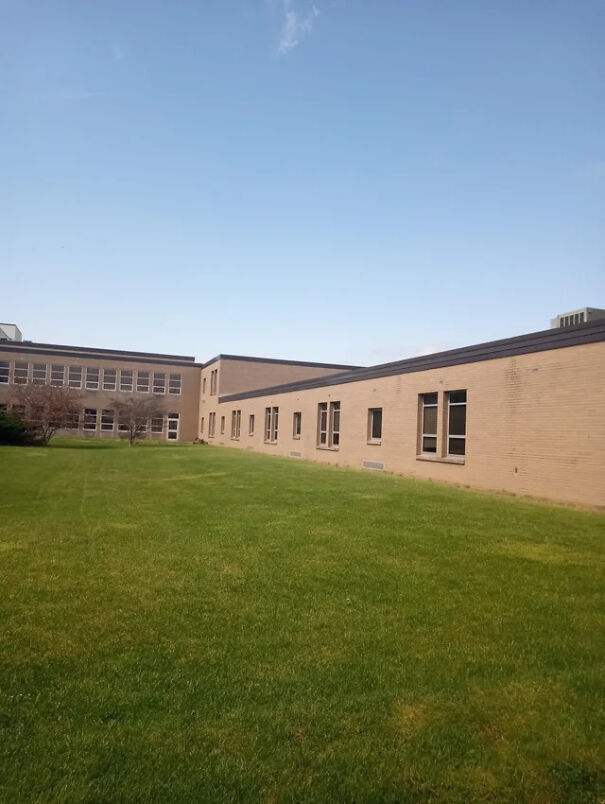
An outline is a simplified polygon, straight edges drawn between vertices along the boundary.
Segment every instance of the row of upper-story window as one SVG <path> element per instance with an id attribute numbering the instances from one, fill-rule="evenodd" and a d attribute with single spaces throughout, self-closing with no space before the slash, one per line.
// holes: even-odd
<path id="1" fill-rule="evenodd" d="M 182 374 L 160 372 L 138 371 L 125 369 L 90 367 L 57 364 L 31 363 L 24 361 L 0 361 L 0 384 L 24 385 L 30 383 L 40 385 L 66 386 L 76 389 L 130 392 L 162 394 L 168 393 L 177 396 L 181 394 L 182 384 Z"/>
<path id="2" fill-rule="evenodd" d="M 417 417 L 418 424 L 417 437 L 419 456 L 437 457 L 438 447 L 442 457 L 463 458 L 466 453 L 466 412 L 467 390 L 457 390 L 444 393 L 445 415 L 439 416 L 439 396 L 437 392 L 419 394 Z M 315 427 L 317 448 L 338 450 L 341 442 L 341 406 L 339 401 L 318 403 Z M 382 444 L 383 408 L 368 408 L 366 440 L 368 444 L 377 445 Z M 265 407 L 263 442 L 270 444 L 277 443 L 279 428 L 279 406 Z M 239 441 L 241 434 L 242 410 L 236 409 L 231 411 L 231 439 Z M 302 435 L 302 411 L 295 411 L 292 415 L 291 439 L 300 439 Z M 208 439 L 216 436 L 216 411 L 208 415 Z M 248 436 L 255 436 L 255 414 L 248 414 Z M 225 435 L 226 418 L 223 414 L 220 418 L 220 434 Z M 201 434 L 205 434 L 205 417 L 201 418 L 200 424 Z"/>
<path id="3" fill-rule="evenodd" d="M 128 424 L 121 422 L 115 410 L 109 409 L 85 408 L 78 413 L 74 413 L 68 416 L 65 423 L 65 429 L 75 430 L 82 429 L 86 431 L 119 432 L 129 431 Z M 178 440 L 179 422 L 179 413 L 171 412 L 165 415 L 156 416 L 146 420 L 142 432 L 146 433 L 148 431 L 155 434 L 161 434 L 166 430 L 168 440 Z M 0 410 L 8 409 L 17 416 L 24 417 L 26 413 L 26 406 L 17 404 L 8 405 L 4 403 L 0 405 Z M 31 418 L 35 422 L 36 417 L 34 412 Z"/>

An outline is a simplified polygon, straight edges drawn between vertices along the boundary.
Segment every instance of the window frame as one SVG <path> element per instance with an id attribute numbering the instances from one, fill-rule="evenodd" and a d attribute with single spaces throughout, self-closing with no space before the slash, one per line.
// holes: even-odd
<path id="1" fill-rule="evenodd" d="M 466 459 L 467 421 L 467 404 L 468 394 L 466 389 L 460 389 L 446 392 L 447 404 L 445 427 L 445 454 L 447 458 Z M 456 434 L 450 435 L 451 419 L 451 408 L 464 407 L 464 435 Z M 463 451 L 458 453 L 450 451 L 450 440 L 463 441 Z M 458 394 L 464 394 L 464 401 L 452 402 L 452 396 Z"/>
<path id="2" fill-rule="evenodd" d="M 132 393 L 134 389 L 134 384 L 135 380 L 134 375 L 134 371 L 131 369 L 120 369 L 119 389 L 121 393 Z"/>
<path id="3" fill-rule="evenodd" d="M 265 420 L 264 443 L 269 444 L 276 444 L 278 440 L 279 412 L 279 406 L 269 406 L 265 408 Z"/>
<path id="4" fill-rule="evenodd" d="M 136 383 L 135 387 L 137 393 L 149 393 L 151 386 L 151 377 L 149 371 L 137 371 L 136 376 Z"/>
<path id="5" fill-rule="evenodd" d="M 182 392 L 182 375 L 179 373 L 169 373 L 168 378 L 168 391 L 169 395 L 176 396 L 181 396 Z"/>
<path id="6" fill-rule="evenodd" d="M 0 384 L 10 384 L 11 370 L 11 365 L 10 361 L 0 361 Z"/>
<path id="7" fill-rule="evenodd" d="M 166 440 L 178 441 L 179 438 L 180 422 L 179 412 L 169 412 L 166 417 L 167 424 L 166 429 Z"/>
<path id="8" fill-rule="evenodd" d="M 341 414 L 341 404 L 339 400 L 318 403 L 317 434 L 317 448 L 337 451 L 340 446 L 340 442 L 341 426 L 340 422 Z M 336 427 L 336 420 L 338 423 Z"/>
<path id="9" fill-rule="evenodd" d="M 156 395 L 166 395 L 166 372 L 153 372 L 152 383 L 152 393 Z"/>
<path id="10" fill-rule="evenodd" d="M 368 408 L 367 437 L 367 443 L 373 445 L 380 445 L 382 441 L 383 411 L 383 407 Z M 378 412 L 380 415 L 380 436 L 374 436 L 374 420 Z"/>
<path id="11" fill-rule="evenodd" d="M 294 411 L 293 414 L 293 423 L 292 438 L 296 440 L 300 440 L 302 433 L 302 411 Z"/>
<path id="12" fill-rule="evenodd" d="M 117 388 L 117 369 L 108 369 L 104 368 L 103 372 L 102 391 L 111 391 L 115 392 Z M 110 379 L 108 380 L 108 373 L 110 378 L 112 374 L 113 374 L 113 381 Z"/>
<path id="13" fill-rule="evenodd" d="M 33 363 L 32 368 L 32 384 L 37 385 L 47 385 L 49 376 L 48 364 L 44 363 Z M 43 369 L 44 373 L 41 378 L 40 374 Z"/>
<path id="14" fill-rule="evenodd" d="M 65 384 L 65 365 L 59 364 L 51 364 L 50 381 L 50 385 L 57 387 L 63 387 Z"/>
<path id="15" fill-rule="evenodd" d="M 98 416 L 98 412 L 96 408 L 84 408 L 83 423 L 83 430 L 88 432 L 97 431 Z M 94 426 L 88 426 L 92 422 Z"/>
<path id="16" fill-rule="evenodd" d="M 13 368 L 13 385 L 25 385 L 29 383 L 30 379 L 30 364 L 26 361 L 18 360 L 20 361 L 15 361 Z"/>
<path id="17" fill-rule="evenodd" d="M 249 414 L 248 435 L 250 436 L 254 436 L 255 430 L 255 414 Z"/>
<path id="18" fill-rule="evenodd" d="M 101 377 L 101 369 L 97 367 L 88 367 L 88 365 L 85 369 L 85 391 L 98 391 L 100 387 Z M 95 385 L 94 374 L 96 371 L 96 383 Z"/>
<path id="19" fill-rule="evenodd" d="M 439 439 L 439 396 L 438 392 L 426 392 L 419 394 L 420 415 L 419 430 L 419 454 L 425 456 L 430 456 L 437 457 L 438 453 Z M 428 409 L 435 409 L 435 433 L 430 433 L 425 432 L 425 411 Z M 435 438 L 435 450 L 425 449 L 425 438 Z M 435 397 L 435 402 L 427 402 L 428 397 L 432 398 Z"/>
<path id="20" fill-rule="evenodd" d="M 115 428 L 115 420 L 116 418 L 114 409 L 101 409 L 101 415 L 100 428 L 101 432 L 114 432 Z"/>

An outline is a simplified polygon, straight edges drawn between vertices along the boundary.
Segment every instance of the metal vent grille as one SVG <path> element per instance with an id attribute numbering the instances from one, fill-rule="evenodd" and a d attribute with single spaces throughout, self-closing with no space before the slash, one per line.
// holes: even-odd
<path id="1" fill-rule="evenodd" d="M 372 461 L 364 461 L 363 463 L 363 467 L 366 468 L 376 470 L 384 470 L 384 463 L 380 462 Z"/>
<path id="2" fill-rule="evenodd" d="M 290 451 L 290 455 L 291 457 L 300 458 L 302 457 L 302 453 L 298 451 Z"/>

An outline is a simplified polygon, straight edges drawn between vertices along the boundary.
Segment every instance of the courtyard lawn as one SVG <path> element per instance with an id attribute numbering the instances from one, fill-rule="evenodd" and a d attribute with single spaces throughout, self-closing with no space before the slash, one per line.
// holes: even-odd
<path id="1" fill-rule="evenodd" d="M 605 797 L 604 515 L 372 473 L 350 471 L 219 448 L 59 441 L 47 449 L 0 447 L 0 801 L 148 801 L 356 801 L 489 801 L 596 802 Z"/>

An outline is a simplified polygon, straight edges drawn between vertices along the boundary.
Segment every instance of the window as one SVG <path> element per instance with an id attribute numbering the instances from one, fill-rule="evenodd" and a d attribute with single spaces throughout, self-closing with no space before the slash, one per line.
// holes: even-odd
<path id="1" fill-rule="evenodd" d="M 209 418 L 208 437 L 215 437 L 216 416 L 216 412 L 211 412 L 208 417 Z"/>
<path id="2" fill-rule="evenodd" d="M 78 429 L 80 422 L 80 416 L 79 412 L 77 413 L 71 413 L 66 417 L 65 428 L 68 429 Z"/>
<path id="3" fill-rule="evenodd" d="M 202 393 L 205 394 L 206 392 L 206 378 L 205 376 L 202 380 Z"/>
<path id="4" fill-rule="evenodd" d="M 240 436 L 241 424 L 241 410 L 232 410 L 231 431 L 231 439 L 239 440 Z"/>
<path id="5" fill-rule="evenodd" d="M 265 410 L 265 442 L 270 443 L 276 443 L 278 439 L 278 425 L 279 407 L 267 407 Z"/>
<path id="6" fill-rule="evenodd" d="M 164 425 L 164 420 L 163 416 L 159 416 L 151 418 L 151 433 L 162 433 Z"/>
<path id="7" fill-rule="evenodd" d="M 205 417 L 201 417 L 200 424 L 200 431 L 203 435 L 205 423 Z"/>
<path id="8" fill-rule="evenodd" d="M 117 369 L 104 369 L 103 374 L 103 390 L 110 391 L 116 391 L 117 374 Z"/>
<path id="9" fill-rule="evenodd" d="M 467 396 L 466 391 L 462 391 L 452 391 L 447 394 L 448 407 L 447 428 L 447 456 L 465 456 L 466 432 L 466 400 Z"/>
<path id="10" fill-rule="evenodd" d="M 84 421 L 83 430 L 96 430 L 97 426 L 97 409 L 85 408 L 84 413 Z"/>
<path id="11" fill-rule="evenodd" d="M 103 409 L 101 413 L 101 431 L 113 431 L 114 429 L 115 414 L 113 410 L 107 409 Z"/>
<path id="12" fill-rule="evenodd" d="M 181 395 L 181 374 L 169 374 L 169 394 L 174 395 Z"/>
<path id="13" fill-rule="evenodd" d="M 86 390 L 94 391 L 99 389 L 100 379 L 100 369 L 98 368 L 86 367 L 86 377 L 85 384 Z"/>
<path id="14" fill-rule="evenodd" d="M 32 383 L 38 385 L 42 385 L 46 384 L 47 380 L 47 364 L 33 363 L 33 376 Z"/>
<path id="15" fill-rule="evenodd" d="M 420 449 L 421 453 L 436 454 L 437 450 L 438 408 L 438 393 L 427 393 L 420 395 L 421 419 Z"/>
<path id="16" fill-rule="evenodd" d="M 217 391 L 217 381 L 218 369 L 216 369 L 211 371 L 210 380 L 210 395 L 216 395 Z"/>
<path id="17" fill-rule="evenodd" d="M 302 412 L 294 412 L 293 417 L 293 438 L 298 440 L 301 436 L 302 418 Z"/>
<path id="18" fill-rule="evenodd" d="M 165 373 L 158 373 L 154 372 L 153 377 L 153 394 L 165 394 L 166 377 Z"/>
<path id="19" fill-rule="evenodd" d="M 10 363 L 7 361 L 0 361 L 0 384 L 5 384 L 9 383 L 10 371 Z"/>
<path id="20" fill-rule="evenodd" d="M 125 370 L 121 369 L 120 372 L 120 392 L 133 392 L 133 370 Z"/>
<path id="21" fill-rule="evenodd" d="M 250 414 L 249 417 L 249 434 L 250 436 L 254 435 L 255 425 L 255 418 L 254 414 Z"/>
<path id="22" fill-rule="evenodd" d="M 381 444 L 382 430 L 382 408 L 370 408 L 368 411 L 368 443 L 377 444 Z"/>
<path id="23" fill-rule="evenodd" d="M 29 376 L 29 366 L 27 362 L 17 361 L 14 366 L 13 383 L 16 384 L 27 384 Z"/>
<path id="24" fill-rule="evenodd" d="M 179 413 L 168 413 L 167 422 L 167 440 L 178 440 L 179 426 Z"/>
<path id="25" fill-rule="evenodd" d="M 83 371 L 81 367 L 77 366 L 69 366 L 68 371 L 68 387 L 73 388 L 80 389 L 82 386 L 82 377 Z"/>
<path id="26" fill-rule="evenodd" d="M 53 364 L 51 367 L 51 385 L 56 386 L 63 386 L 64 384 L 65 367 L 62 365 Z"/>
<path id="27" fill-rule="evenodd" d="M 334 449 L 338 448 L 340 439 L 340 402 L 333 402 L 329 403 L 319 403 L 318 408 L 318 447 L 323 448 L 330 448 Z"/>
<path id="28" fill-rule="evenodd" d="M 137 393 L 148 393 L 150 386 L 150 376 L 149 372 L 143 371 L 137 372 L 136 389 Z"/>
<path id="29" fill-rule="evenodd" d="M 125 418 L 120 419 L 118 415 L 117 431 L 121 432 L 129 432 L 129 425 L 128 414 L 125 414 Z"/>
<path id="30" fill-rule="evenodd" d="M 221 416 L 220 425 L 220 433 L 222 436 L 225 432 L 225 416 Z"/>

